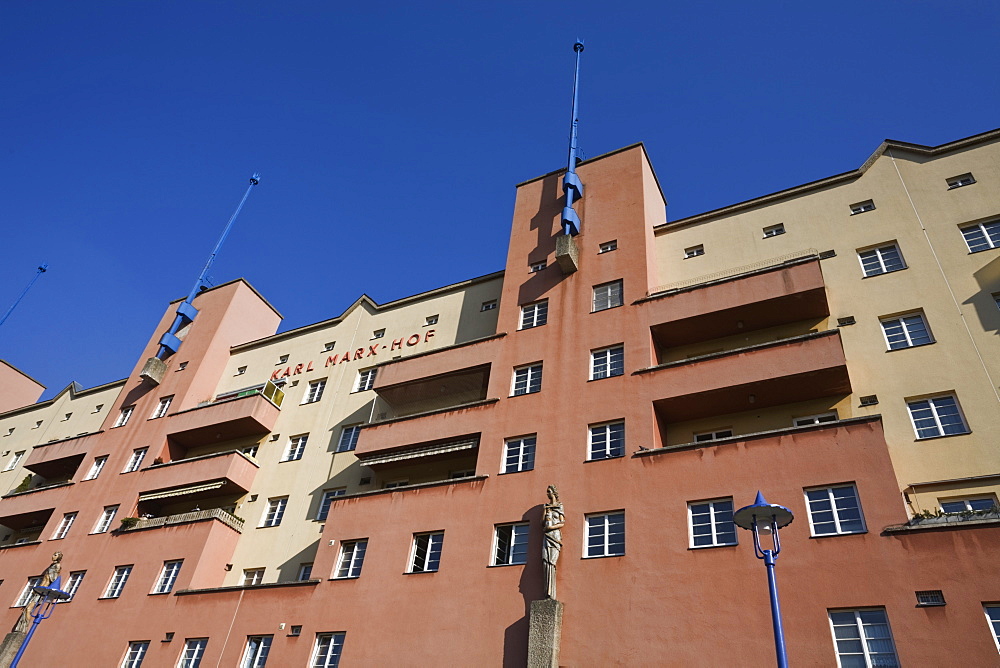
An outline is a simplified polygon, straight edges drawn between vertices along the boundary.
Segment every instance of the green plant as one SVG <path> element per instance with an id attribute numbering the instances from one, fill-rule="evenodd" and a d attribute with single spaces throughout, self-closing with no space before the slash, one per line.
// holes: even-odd
<path id="1" fill-rule="evenodd" d="M 29 473 L 22 481 L 11 493 L 17 493 L 26 491 L 30 488 L 33 476 Z"/>
<path id="2" fill-rule="evenodd" d="M 135 517 L 125 517 L 120 520 L 120 530 L 127 530 L 132 528 L 136 526 L 139 522 L 141 518 Z"/>

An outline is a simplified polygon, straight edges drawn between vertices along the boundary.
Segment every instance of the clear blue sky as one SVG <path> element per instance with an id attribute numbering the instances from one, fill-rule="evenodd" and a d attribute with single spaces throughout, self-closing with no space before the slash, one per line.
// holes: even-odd
<path id="1" fill-rule="evenodd" d="M 588 157 L 644 140 L 670 203 L 672 220 L 856 168 L 887 138 L 934 145 L 1000 127 L 997 42 L 1000 8 L 996 2 L 883 1 L 822 3 L 459 2 L 51 1 L 8 0 L 0 4 L 2 151 L 0 182 L 5 257 L 0 282 L 0 310 L 6 310 L 42 261 L 51 266 L 0 331 L 0 355 L 48 386 L 47 398 L 74 379 L 87 387 L 127 376 L 166 303 L 187 293 L 255 169 L 263 175 L 211 275 L 217 283 L 244 276 L 285 315 L 284 330 L 335 316 L 364 292 L 384 302 L 503 268 L 515 184 L 565 165 L 574 39 L 586 40 L 581 89 L 581 148 Z"/>

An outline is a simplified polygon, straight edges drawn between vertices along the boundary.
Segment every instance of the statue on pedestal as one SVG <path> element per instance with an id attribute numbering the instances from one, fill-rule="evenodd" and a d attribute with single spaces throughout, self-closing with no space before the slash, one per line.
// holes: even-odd
<path id="1" fill-rule="evenodd" d="M 561 530 L 565 524 L 565 519 L 563 506 L 559 499 L 558 492 L 555 486 L 551 485 L 546 489 L 549 501 L 543 506 L 543 558 L 544 576 L 547 598 L 556 599 L 556 574 L 557 564 L 562 547 Z"/>
<path id="2" fill-rule="evenodd" d="M 62 552 L 57 551 L 52 556 L 50 566 L 39 576 L 40 580 L 37 585 L 46 587 L 50 586 L 60 574 L 61 568 Z M 12 629 L 12 632 L 27 633 L 30 623 L 30 612 L 40 596 L 32 591 L 17 621 Z"/>

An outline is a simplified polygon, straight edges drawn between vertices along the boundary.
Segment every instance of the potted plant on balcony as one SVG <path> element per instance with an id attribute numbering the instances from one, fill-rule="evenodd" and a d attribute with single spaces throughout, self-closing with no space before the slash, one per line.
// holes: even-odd
<path id="1" fill-rule="evenodd" d="M 122 518 L 121 517 L 119 531 L 125 531 L 135 527 L 139 522 L 141 518 L 135 517 L 126 517 Z"/>

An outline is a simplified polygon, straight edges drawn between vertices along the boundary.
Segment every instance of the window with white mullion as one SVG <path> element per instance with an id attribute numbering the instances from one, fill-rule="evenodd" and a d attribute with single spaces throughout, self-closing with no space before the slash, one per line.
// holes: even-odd
<path id="1" fill-rule="evenodd" d="M 528 523 L 498 525 L 495 527 L 494 542 L 494 549 L 492 565 L 508 565 L 525 564 L 527 560 L 527 550 L 530 527 Z"/>
<path id="2" fill-rule="evenodd" d="M 443 532 L 414 535 L 410 573 L 434 572 L 439 569 L 443 543 Z"/>
<path id="3" fill-rule="evenodd" d="M 339 579 L 356 578 L 360 576 L 367 547 L 367 539 L 362 540 L 346 541 L 341 543 L 341 549 L 335 573 L 335 578 Z"/>
<path id="4" fill-rule="evenodd" d="M 240 668 L 264 668 L 268 656 L 272 641 L 273 636 L 268 635 L 264 636 L 249 636 L 241 663 Z"/>
<path id="5" fill-rule="evenodd" d="M 86 573 L 86 571 L 77 571 L 75 572 L 71 572 L 67 581 L 64 591 L 71 597 L 64 602 L 70 602 L 79 589 Z"/>
<path id="6" fill-rule="evenodd" d="M 855 485 L 838 486 L 809 489 L 805 490 L 805 494 L 809 513 L 809 522 L 813 536 L 820 536 L 862 533 L 866 531 L 861 506 Z"/>
<path id="7" fill-rule="evenodd" d="M 984 606 L 984 612 L 998 650 L 1000 652 L 1000 604 L 989 604 Z"/>
<path id="8" fill-rule="evenodd" d="M 15 452 L 15 453 L 8 462 L 8 463 L 3 470 L 5 471 L 10 471 L 15 469 L 23 458 L 26 452 L 26 451 Z"/>
<path id="9" fill-rule="evenodd" d="M 536 437 L 534 435 L 511 439 L 505 441 L 505 447 L 503 467 L 502 473 L 511 473 L 515 472 L 528 471 L 533 469 L 536 445 Z"/>
<path id="10" fill-rule="evenodd" d="M 128 473 L 137 471 L 140 467 L 149 448 L 140 448 L 134 450 L 122 472 L 123 473 Z"/>
<path id="11" fill-rule="evenodd" d="M 309 668 L 337 668 L 341 655 L 344 643 L 345 633 L 319 633 L 317 636 L 316 645 L 311 663 Z"/>
<path id="12" fill-rule="evenodd" d="M 12 607 L 25 607 L 34 594 L 33 587 L 40 585 L 42 581 L 42 577 L 30 577 L 28 580 L 24 588 Z"/>
<path id="13" fill-rule="evenodd" d="M 887 616 L 884 608 L 829 611 L 829 618 L 839 667 L 844 668 L 855 668 L 898 667 L 899 665 Z"/>
<path id="14" fill-rule="evenodd" d="M 542 378 L 542 364 L 536 364 L 515 369 L 513 378 L 512 389 L 512 396 L 517 396 L 526 394 L 539 392 L 541 388 Z"/>
<path id="15" fill-rule="evenodd" d="M 51 539 L 56 540 L 65 538 L 76 519 L 78 512 L 65 513 L 62 519 Z"/>
<path id="16" fill-rule="evenodd" d="M 180 661 L 177 668 L 199 668 L 208 642 L 208 638 L 198 638 L 194 639 L 187 639 Z"/>
<path id="17" fill-rule="evenodd" d="M 928 344 L 934 342 L 923 315 L 919 313 L 905 315 L 881 320 L 881 325 L 886 342 L 890 350 L 905 348 Z"/>
<path id="18" fill-rule="evenodd" d="M 100 518 L 91 533 L 97 534 L 107 532 L 118 510 L 119 506 L 117 505 L 105 507 Z"/>
<path id="19" fill-rule="evenodd" d="M 1000 220 L 984 222 L 961 228 L 962 235 L 966 242 L 970 253 L 974 253 L 1000 247 Z"/>
<path id="20" fill-rule="evenodd" d="M 153 413 L 150 417 L 150 419 L 156 419 L 164 417 L 169 409 L 173 396 L 171 395 L 160 399 Z"/>
<path id="21" fill-rule="evenodd" d="M 100 474 L 107 461 L 108 457 L 107 455 L 103 456 L 95 457 L 94 461 L 84 480 L 92 480 L 97 478 Z"/>
<path id="22" fill-rule="evenodd" d="M 907 406 L 914 429 L 918 438 L 929 438 L 941 436 L 964 434 L 970 432 L 960 412 L 956 397 L 949 395 L 919 400 L 908 401 Z"/>
<path id="23" fill-rule="evenodd" d="M 737 536 L 733 519 L 733 502 L 732 498 L 690 503 L 688 508 L 691 548 L 737 545 Z"/>
<path id="24" fill-rule="evenodd" d="M 373 368 L 365 370 L 359 372 L 354 390 L 356 392 L 371 390 L 373 388 L 378 369 Z"/>
<path id="25" fill-rule="evenodd" d="M 287 496 L 278 498 L 269 499 L 267 509 L 261 523 L 261 527 L 272 527 L 280 525 L 288 500 Z"/>
<path id="26" fill-rule="evenodd" d="M 291 437 L 283 457 L 281 461 L 292 461 L 301 459 L 303 455 L 307 442 L 308 434 L 302 434 Z"/>
<path id="27" fill-rule="evenodd" d="M 319 521 L 324 521 L 327 519 L 332 502 L 334 498 L 346 495 L 346 488 L 337 488 L 339 489 L 325 490 L 317 513 L 316 519 Z"/>
<path id="28" fill-rule="evenodd" d="M 619 345 L 603 349 L 592 351 L 591 356 L 591 370 L 590 379 L 592 380 L 623 375 L 624 371 L 624 350 L 623 346 Z"/>
<path id="29" fill-rule="evenodd" d="M 120 597 L 126 583 L 134 566 L 132 565 L 117 567 L 105 591 L 103 598 L 116 598 Z"/>
<path id="30" fill-rule="evenodd" d="M 618 421 L 589 427 L 589 441 L 588 460 L 596 460 L 620 457 L 624 455 L 625 441 L 625 422 Z"/>
<path id="31" fill-rule="evenodd" d="M 798 427 L 802 426 L 806 426 L 837 421 L 838 415 L 836 411 L 825 413 L 809 416 L 800 417 L 794 419 L 794 426 Z"/>
<path id="32" fill-rule="evenodd" d="M 348 426 L 343 428 L 336 450 L 336 452 L 342 452 L 353 451 L 356 447 L 360 433 L 361 425 Z"/>
<path id="33" fill-rule="evenodd" d="M 159 594 L 171 592 L 181 568 L 183 560 L 177 560 L 173 561 L 168 561 L 164 563 L 159 579 L 153 593 Z"/>
<path id="34" fill-rule="evenodd" d="M 521 317 L 519 329 L 523 330 L 540 326 L 547 324 L 548 299 L 525 305 L 521 307 Z"/>
<path id="35" fill-rule="evenodd" d="M 585 558 L 612 556 L 620 556 L 625 554 L 625 516 L 624 511 L 620 512 L 592 515 L 586 516 Z"/>
<path id="36" fill-rule="evenodd" d="M 320 400 L 326 387 L 326 379 L 321 379 L 310 383 L 305 397 L 303 403 L 313 403 Z"/>
<path id="37" fill-rule="evenodd" d="M 897 245 L 893 243 L 873 249 L 857 252 L 863 270 L 864 277 L 868 277 L 901 270 L 907 268 Z"/>
<path id="38" fill-rule="evenodd" d="M 989 510 L 997 506 L 996 498 L 992 496 L 970 498 L 953 500 L 939 500 L 942 512 L 949 513 L 971 512 Z"/>
<path id="39" fill-rule="evenodd" d="M 140 668 L 149 646 L 149 641 L 139 641 L 137 642 L 130 642 L 126 655 L 121 668 Z"/>
<path id="40" fill-rule="evenodd" d="M 596 312 L 620 306 L 623 304 L 622 280 L 618 280 L 610 283 L 594 286 L 593 293 L 592 311 Z"/>

